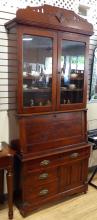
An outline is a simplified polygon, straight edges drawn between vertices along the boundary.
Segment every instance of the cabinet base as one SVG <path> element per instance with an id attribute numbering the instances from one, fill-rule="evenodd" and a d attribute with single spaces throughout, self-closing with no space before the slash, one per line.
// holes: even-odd
<path id="1" fill-rule="evenodd" d="M 20 198 L 16 198 L 16 205 L 19 210 L 21 215 L 24 217 L 26 217 L 34 212 L 35 212 L 44 208 L 47 208 L 51 206 L 49 205 L 55 205 L 59 203 L 59 202 L 63 202 L 67 199 L 71 197 L 68 196 L 74 196 L 76 193 L 76 197 L 78 193 L 78 195 L 81 193 L 87 193 L 88 188 L 88 184 L 86 184 L 75 188 L 74 189 L 59 193 L 46 201 L 47 202 L 43 201 L 42 202 L 42 203 L 33 204 L 33 201 L 25 201 L 25 202 L 20 200 Z"/>
<path id="2" fill-rule="evenodd" d="M 60 201 L 64 201 L 64 199 L 68 196 L 79 193 L 86 193 L 88 188 L 87 178 L 88 170 L 88 160 L 90 152 L 90 146 L 88 145 L 82 145 L 84 146 L 80 148 L 76 147 L 70 151 L 65 151 L 65 149 L 63 153 L 60 153 L 52 155 L 44 155 L 38 158 L 28 158 L 28 160 L 23 160 L 17 156 L 16 159 L 15 169 L 16 181 L 15 180 L 16 185 L 17 199 L 15 195 L 15 198 L 16 204 L 20 211 L 20 212 L 24 218 L 25 217 L 33 211 L 47 207 L 52 204 L 57 203 Z"/>

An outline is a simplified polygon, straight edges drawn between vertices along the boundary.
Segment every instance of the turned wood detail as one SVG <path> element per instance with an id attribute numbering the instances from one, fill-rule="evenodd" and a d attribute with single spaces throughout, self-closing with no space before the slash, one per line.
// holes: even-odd
<path id="1" fill-rule="evenodd" d="M 7 171 L 6 176 L 7 181 L 8 197 L 8 218 L 11 219 L 13 218 L 13 169 L 14 157 L 15 153 L 7 143 L 3 142 L 2 143 L 3 149 L 0 153 L 0 170 L 1 174 L 0 178 L 1 177 L 0 181 L 1 186 L 0 191 L 0 196 L 2 196 L 2 203 L 3 201 L 3 194 L 4 192 L 3 193 L 4 187 L 4 170 L 6 170 Z"/>
<path id="2" fill-rule="evenodd" d="M 13 217 L 13 169 L 11 168 L 9 168 L 8 167 L 6 176 L 7 180 L 7 187 L 9 195 L 8 197 L 8 201 L 9 211 L 8 210 L 9 219 L 12 219 Z"/>

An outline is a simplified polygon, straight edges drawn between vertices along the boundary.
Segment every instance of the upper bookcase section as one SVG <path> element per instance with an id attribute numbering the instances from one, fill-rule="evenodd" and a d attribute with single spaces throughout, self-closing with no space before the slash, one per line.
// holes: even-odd
<path id="1" fill-rule="evenodd" d="M 41 27 L 58 30 L 64 31 L 77 33 L 84 34 L 90 36 L 93 34 L 93 26 L 86 20 L 77 15 L 76 13 L 70 10 L 63 9 L 61 8 L 48 5 L 42 5 L 44 6 L 36 7 L 28 7 L 25 9 L 19 9 L 16 14 L 16 18 L 10 21 L 5 24 L 6 28 L 9 29 L 11 28 L 18 23 L 19 24 L 24 24 L 32 26 L 32 25 L 38 27 L 38 26 Z"/>

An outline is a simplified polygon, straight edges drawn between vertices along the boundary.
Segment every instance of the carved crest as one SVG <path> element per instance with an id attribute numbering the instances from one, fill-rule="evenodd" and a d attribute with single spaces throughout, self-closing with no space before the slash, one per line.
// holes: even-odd
<path id="1" fill-rule="evenodd" d="M 16 14 L 16 19 L 15 17 L 14 22 L 23 24 L 32 25 L 36 26 L 43 27 L 65 31 L 70 31 L 74 32 L 88 35 L 92 35 L 93 33 L 93 26 L 87 21 L 79 16 L 74 12 L 73 11 L 48 5 L 42 5 L 44 6 L 36 7 L 28 7 L 25 9 L 19 9 Z M 8 29 L 8 24 L 11 22 L 8 22 L 6 26 L 7 26 Z"/>

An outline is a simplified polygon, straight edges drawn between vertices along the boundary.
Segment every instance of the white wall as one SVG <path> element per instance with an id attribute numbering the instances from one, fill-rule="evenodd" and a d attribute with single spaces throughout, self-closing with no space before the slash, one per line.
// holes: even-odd
<path id="1" fill-rule="evenodd" d="M 9 130 L 8 125 L 9 127 L 7 112 L 6 111 L 2 111 L 1 113 L 0 111 L 0 141 L 4 141 L 3 140 L 7 142 L 9 142 Z"/>
<path id="2" fill-rule="evenodd" d="M 87 103 L 87 107 L 88 111 L 87 110 L 88 115 L 87 113 L 88 126 L 89 131 L 90 130 L 95 129 L 97 129 L 97 103 Z"/>
<path id="3" fill-rule="evenodd" d="M 0 141 L 4 141 L 8 143 L 14 138 L 16 138 L 14 139 L 18 138 L 18 126 L 16 118 L 16 111 L 12 110 L 13 111 L 1 111 L 0 114 Z"/>

